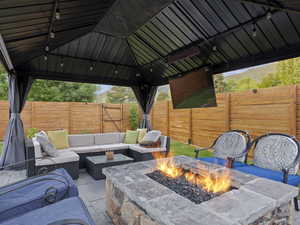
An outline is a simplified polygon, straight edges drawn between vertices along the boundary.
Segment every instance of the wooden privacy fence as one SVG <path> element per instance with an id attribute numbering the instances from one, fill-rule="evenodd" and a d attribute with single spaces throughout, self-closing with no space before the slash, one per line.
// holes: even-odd
<path id="1" fill-rule="evenodd" d="M 46 130 L 67 129 L 71 134 L 90 133 L 114 132 L 121 131 L 125 131 L 126 129 L 130 129 L 129 114 L 130 104 L 104 104 L 88 103 L 66 102 L 27 102 L 21 116 L 24 124 L 25 132 L 30 128 L 36 128 L 42 130 Z M 3 139 L 8 119 L 8 103 L 5 101 L 0 101 L 0 140 Z"/>
<path id="2" fill-rule="evenodd" d="M 241 129 L 246 130 L 254 137 L 269 132 L 280 132 L 290 134 L 300 138 L 300 86 L 295 85 L 291 86 L 287 86 L 264 89 L 259 89 L 255 92 L 251 91 L 221 94 L 217 95 L 218 107 L 197 109 L 191 109 L 173 110 L 171 102 L 157 102 L 154 107 L 151 113 L 153 128 L 161 130 L 165 135 L 169 135 L 172 138 L 186 143 L 190 140 L 194 144 L 201 146 L 207 146 L 222 132 L 232 129 Z M 32 127 L 44 130 L 68 129 L 70 133 L 90 133 L 109 132 L 130 129 L 129 116 L 130 104 L 108 104 L 57 102 L 27 102 L 22 114 L 25 130 Z M 5 101 L 0 101 L 0 138 L 4 137 L 4 132 L 6 128 L 8 119 L 8 103 Z"/>
<path id="3" fill-rule="evenodd" d="M 211 108 L 173 110 L 171 102 L 160 102 L 155 104 L 151 114 L 153 127 L 161 131 L 172 138 L 184 142 L 190 142 L 196 145 L 203 146 L 209 146 L 218 135 L 223 132 L 232 129 L 242 129 L 248 131 L 253 138 L 268 132 L 280 132 L 289 134 L 295 136 L 300 140 L 300 86 L 295 85 L 261 89 L 254 91 L 249 91 L 232 93 L 218 94 L 217 97 L 218 106 Z"/>

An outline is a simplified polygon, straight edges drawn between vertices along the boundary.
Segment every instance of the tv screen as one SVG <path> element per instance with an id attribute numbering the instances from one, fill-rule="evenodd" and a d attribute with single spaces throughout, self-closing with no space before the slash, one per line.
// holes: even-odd
<path id="1" fill-rule="evenodd" d="M 197 71 L 190 73 L 182 77 L 175 79 L 169 81 L 173 105 L 174 110 L 175 109 L 192 108 L 213 107 L 217 106 L 214 85 L 213 80 L 213 76 L 205 71 L 206 70 L 202 69 Z"/>

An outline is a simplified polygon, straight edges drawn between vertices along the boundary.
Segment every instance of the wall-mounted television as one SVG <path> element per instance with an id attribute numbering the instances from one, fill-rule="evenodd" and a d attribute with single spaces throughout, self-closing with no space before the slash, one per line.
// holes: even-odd
<path id="1" fill-rule="evenodd" d="M 200 70 L 192 72 L 183 76 L 169 81 L 173 105 L 173 109 L 196 108 L 209 107 L 213 107 L 217 106 L 213 78 L 212 74 L 208 73 L 204 69 L 200 69 Z"/>

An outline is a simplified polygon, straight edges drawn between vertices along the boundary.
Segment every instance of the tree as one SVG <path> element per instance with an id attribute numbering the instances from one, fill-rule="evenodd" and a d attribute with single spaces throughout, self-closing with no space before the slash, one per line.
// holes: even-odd
<path id="1" fill-rule="evenodd" d="M 109 92 L 108 90 L 107 97 L 107 103 L 117 103 L 115 104 L 123 103 L 127 103 L 136 102 L 136 99 L 134 94 L 131 88 L 127 87 L 115 86 L 114 87 L 113 86 Z"/>
<path id="2" fill-rule="evenodd" d="M 258 84 L 257 81 L 254 80 L 250 78 L 246 77 L 247 78 L 243 78 L 239 80 L 238 79 L 236 90 L 238 91 L 242 91 L 247 90 L 254 89 L 258 88 Z"/>
<path id="3" fill-rule="evenodd" d="M 132 104 L 130 108 L 130 114 L 129 118 L 130 124 L 132 130 L 136 130 L 138 128 L 139 118 L 138 112 L 138 108 L 136 104 Z"/>
<path id="4" fill-rule="evenodd" d="M 263 78 L 261 82 L 259 83 L 258 87 L 261 88 L 265 88 L 277 86 L 281 84 L 281 80 L 280 79 L 277 75 L 278 74 L 271 73 L 269 74 Z"/>
<path id="5" fill-rule="evenodd" d="M 164 92 L 160 92 L 158 95 L 156 100 L 159 101 L 166 101 L 170 99 L 170 97 L 168 93 Z"/>
<path id="6" fill-rule="evenodd" d="M 214 84 L 216 92 L 219 93 L 225 92 L 226 84 L 226 82 L 225 82 L 223 74 L 218 74 L 214 76 L 215 80 L 214 78 Z"/>
<path id="7" fill-rule="evenodd" d="M 7 100 L 8 98 L 8 79 L 7 74 L 4 68 L 0 62 L 0 100 Z"/>
<path id="8" fill-rule="evenodd" d="M 93 102 L 95 99 L 95 93 L 97 88 L 95 84 L 76 83 L 72 82 L 66 82 L 47 80 L 35 80 L 30 91 L 28 98 L 29 101 L 46 101 L 67 102 L 65 101 L 74 102 Z"/>

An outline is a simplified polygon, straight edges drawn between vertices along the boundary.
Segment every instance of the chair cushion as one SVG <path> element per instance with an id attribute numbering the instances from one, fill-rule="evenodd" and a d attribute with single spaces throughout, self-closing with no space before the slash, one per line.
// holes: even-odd
<path id="1" fill-rule="evenodd" d="M 47 134 L 43 131 L 40 132 L 36 134 L 35 135 L 36 139 L 40 144 L 42 148 L 42 151 L 46 153 L 46 154 L 50 156 L 55 157 L 57 156 L 57 152 L 54 145 L 52 144 L 48 138 Z"/>
<path id="2" fill-rule="evenodd" d="M 69 143 L 70 147 L 75 147 L 86 146 L 90 146 L 95 144 L 95 139 L 94 134 L 81 134 L 77 135 L 68 135 Z"/>
<path id="3" fill-rule="evenodd" d="M 161 148 L 163 147 L 157 148 L 146 148 L 141 146 L 137 144 L 132 144 L 134 145 L 129 145 L 129 149 L 135 151 L 142 153 L 158 152 L 165 152 L 166 150 L 166 148 Z"/>
<path id="4" fill-rule="evenodd" d="M 54 222 L 61 220 L 68 219 L 80 219 L 84 221 L 90 225 L 96 225 L 91 217 L 91 216 L 82 200 L 78 197 L 73 197 L 55 203 L 39 209 L 29 212 L 18 217 L 13 218 L 5 221 L 0 225 L 47 225 Z"/>
<path id="5" fill-rule="evenodd" d="M 138 135 L 139 133 L 138 131 L 128 130 L 127 129 L 125 136 L 125 137 L 124 143 L 127 144 L 136 144 L 138 139 Z"/>
<path id="6" fill-rule="evenodd" d="M 35 164 L 37 166 L 51 165 L 63 163 L 74 162 L 79 161 L 79 155 L 74 152 L 70 150 L 64 150 L 62 151 L 56 151 L 58 152 L 56 157 L 51 157 L 49 156 L 38 159 L 36 159 Z"/>
<path id="7" fill-rule="evenodd" d="M 211 157 L 204 157 L 202 158 L 197 158 L 197 160 L 203 161 L 224 166 L 226 165 L 226 160 L 221 158 Z M 233 167 L 234 165 L 234 168 L 247 166 L 247 164 L 236 161 L 235 160 Z"/>
<path id="8" fill-rule="evenodd" d="M 59 200 L 75 196 L 78 196 L 78 191 L 77 187 L 72 179 L 65 169 L 58 169 L 51 172 L 47 175 L 42 176 L 34 177 L 6 186 L 0 188 L 0 221 L 2 221 L 10 219 L 25 213 L 45 206 L 50 204 L 44 200 L 46 190 L 50 187 L 55 187 L 57 191 L 57 200 Z"/>
<path id="9" fill-rule="evenodd" d="M 66 130 L 58 130 L 54 131 L 49 131 L 47 132 L 49 140 L 54 145 L 56 149 L 64 149 L 69 148 L 68 133 Z"/>
<path id="10" fill-rule="evenodd" d="M 95 145 L 101 145 L 112 144 L 116 144 L 121 143 L 121 137 L 120 133 L 116 132 L 112 133 L 107 133 L 95 134 Z"/>
<path id="11" fill-rule="evenodd" d="M 276 181 L 282 182 L 283 178 L 283 173 L 279 171 L 272 170 L 258 167 L 253 165 L 248 165 L 246 166 L 234 168 L 237 170 L 241 172 L 242 172 L 260 177 L 270 179 Z M 288 178 L 288 184 L 295 186 L 298 186 L 300 183 L 300 176 L 296 175 L 289 175 Z"/>
<path id="12" fill-rule="evenodd" d="M 112 150 L 119 150 L 128 149 L 129 144 L 118 143 L 120 144 L 99 145 L 90 146 L 86 146 L 80 147 L 70 148 L 70 150 L 75 152 L 76 153 L 80 154 L 81 153 L 86 153 L 99 152 L 103 152 L 107 150 L 107 149 Z"/>

